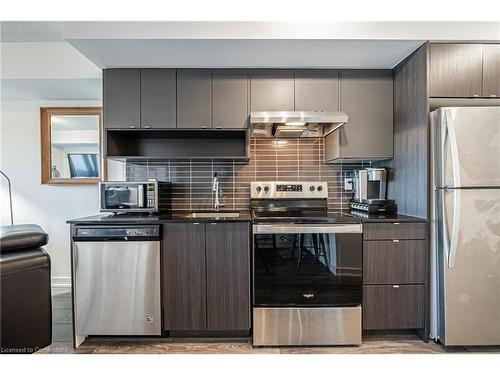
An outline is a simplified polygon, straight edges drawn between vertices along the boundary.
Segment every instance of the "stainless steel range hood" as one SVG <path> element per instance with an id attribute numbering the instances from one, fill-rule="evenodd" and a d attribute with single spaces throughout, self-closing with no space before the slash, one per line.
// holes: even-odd
<path id="1" fill-rule="evenodd" d="M 326 112 L 318 111 L 259 111 L 250 113 L 250 123 L 252 127 L 252 136 L 265 136 L 270 137 L 274 136 L 285 137 L 308 137 L 324 136 L 334 131 L 348 122 L 348 115 L 343 112 L 338 112 L 330 111 Z"/>

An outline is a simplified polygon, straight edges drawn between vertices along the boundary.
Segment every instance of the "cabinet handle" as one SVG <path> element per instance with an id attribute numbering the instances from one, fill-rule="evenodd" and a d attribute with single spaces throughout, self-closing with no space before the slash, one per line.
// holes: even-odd
<path id="1" fill-rule="evenodd" d="M 474 94 L 471 96 L 475 97 L 479 97 L 481 95 L 478 94 Z"/>
<path id="2" fill-rule="evenodd" d="M 194 222 L 193 225 L 199 225 L 201 223 L 197 222 Z"/>
<path id="3" fill-rule="evenodd" d="M 150 125 L 146 125 L 145 124 L 144 128 L 148 129 L 152 127 Z"/>
<path id="4" fill-rule="evenodd" d="M 201 128 L 205 129 L 208 127 L 206 125 L 202 125 Z"/>
<path id="5" fill-rule="evenodd" d="M 399 240 L 395 239 L 394 238 L 393 243 L 399 243 Z"/>
<path id="6" fill-rule="evenodd" d="M 399 288 L 399 285 L 392 285 L 393 288 Z"/>
<path id="7" fill-rule="evenodd" d="M 211 222 L 213 223 L 209 223 L 212 225 L 217 225 L 219 223 Z"/>
<path id="8" fill-rule="evenodd" d="M 397 222 L 392 223 L 395 225 L 399 225 L 401 223 Z"/>
<path id="9" fill-rule="evenodd" d="M 130 125 L 129 128 L 136 128 L 136 126 L 134 125 Z"/>
<path id="10" fill-rule="evenodd" d="M 216 129 L 221 129 L 223 127 L 219 126 L 216 126 Z"/>
<path id="11" fill-rule="evenodd" d="M 490 94 L 490 97 L 497 97 L 497 95 L 495 94 Z"/>

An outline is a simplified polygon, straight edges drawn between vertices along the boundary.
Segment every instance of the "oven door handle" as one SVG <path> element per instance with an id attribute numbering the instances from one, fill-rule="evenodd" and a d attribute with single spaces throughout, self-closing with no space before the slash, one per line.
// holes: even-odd
<path id="1" fill-rule="evenodd" d="M 253 234 L 290 234 L 313 233 L 329 233 L 333 234 L 340 233 L 362 233 L 362 224 L 333 224 L 327 225 L 283 224 L 255 224 L 253 227 Z"/>

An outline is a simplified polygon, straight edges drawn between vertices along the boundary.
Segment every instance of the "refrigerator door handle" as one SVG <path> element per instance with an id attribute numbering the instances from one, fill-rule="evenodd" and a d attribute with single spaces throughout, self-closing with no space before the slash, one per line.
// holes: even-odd
<path id="1" fill-rule="evenodd" d="M 461 193 L 460 189 L 445 189 L 443 192 L 448 193 L 452 192 L 454 194 L 453 199 L 453 215 L 452 222 L 451 235 L 448 240 L 448 225 L 446 217 L 445 202 L 444 195 L 442 200 L 443 210 L 443 223 L 444 237 L 446 240 L 448 251 L 448 268 L 454 268 L 456 255 L 458 244 L 458 237 L 460 225 L 460 207 Z"/>
<path id="2" fill-rule="evenodd" d="M 439 181 L 437 181 L 437 185 L 441 187 L 445 186 L 445 167 L 446 147 L 446 143 L 448 135 L 446 123 L 445 113 L 442 113 L 440 119 L 442 123 L 440 134 L 439 133 L 441 143 L 440 147 L 439 151 L 441 155 L 439 162 Z"/>
<path id="3" fill-rule="evenodd" d="M 456 131 L 454 126 L 449 126 L 448 120 L 445 114 L 445 126 L 448 137 L 448 140 L 450 144 L 452 166 L 453 176 L 453 187 L 460 187 L 462 186 L 461 182 L 460 169 L 459 153 L 457 140 Z M 444 151 L 444 145 L 443 143 L 443 153 Z M 444 171 L 444 164 L 443 169 Z"/>
<path id="4" fill-rule="evenodd" d="M 442 142 L 442 147 L 443 157 L 446 152 L 445 149 L 446 140 L 449 142 L 451 154 L 451 159 L 453 178 L 453 187 L 457 188 L 459 189 L 444 189 L 445 192 L 453 191 L 453 219 L 450 238 L 448 242 L 448 268 L 454 268 L 455 261 L 458 242 L 458 230 L 460 226 L 460 211 L 461 191 L 460 192 L 461 183 L 459 153 L 455 126 L 449 122 L 449 117 L 453 114 L 448 110 L 444 112 L 443 120 L 445 135 Z M 445 159 L 442 157 L 442 177 L 444 182 L 445 164 Z M 448 238 L 448 230 L 446 220 L 446 218 L 443 221 L 445 225 L 445 238 Z M 445 200 L 443 196 L 443 216 L 446 217 L 445 208 Z"/>

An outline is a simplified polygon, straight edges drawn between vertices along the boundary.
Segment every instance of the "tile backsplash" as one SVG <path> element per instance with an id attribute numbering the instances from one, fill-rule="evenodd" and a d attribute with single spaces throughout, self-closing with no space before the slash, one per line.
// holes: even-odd
<path id="1" fill-rule="evenodd" d="M 353 170 L 362 167 L 362 163 L 325 164 L 323 156 L 324 138 L 251 138 L 250 161 L 246 163 L 239 161 L 159 161 L 129 162 L 126 166 L 126 180 L 145 180 L 151 178 L 172 182 L 173 194 L 172 206 L 174 210 L 211 210 L 213 203 L 213 196 L 211 191 L 212 177 L 216 172 L 220 182 L 222 210 L 244 210 L 249 208 L 250 190 L 249 186 L 251 181 L 274 181 L 278 180 L 307 181 L 328 181 L 328 206 L 330 211 L 338 211 L 346 208 L 348 202 L 352 195 L 352 191 L 345 191 L 343 187 L 343 177 L 353 177 Z"/>

